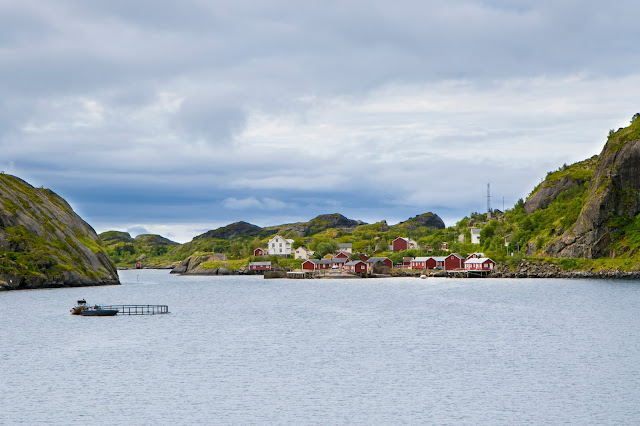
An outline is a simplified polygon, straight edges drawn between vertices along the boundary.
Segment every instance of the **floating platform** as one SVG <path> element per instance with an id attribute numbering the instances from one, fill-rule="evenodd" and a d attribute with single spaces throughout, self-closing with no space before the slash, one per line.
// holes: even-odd
<path id="1" fill-rule="evenodd" d="M 112 310 L 116 310 L 118 311 L 117 315 L 146 315 L 169 314 L 168 305 L 102 305 L 102 309 Z"/>

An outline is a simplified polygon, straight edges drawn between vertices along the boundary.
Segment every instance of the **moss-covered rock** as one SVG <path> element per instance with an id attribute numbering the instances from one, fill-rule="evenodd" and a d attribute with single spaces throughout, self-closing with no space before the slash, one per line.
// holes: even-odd
<path id="1" fill-rule="evenodd" d="M 119 284 L 119 280 L 115 266 L 102 247 L 101 241 L 93 229 L 75 213 L 66 201 L 48 189 L 35 188 L 17 177 L 0 173 L 0 289 L 12 289 Z"/>

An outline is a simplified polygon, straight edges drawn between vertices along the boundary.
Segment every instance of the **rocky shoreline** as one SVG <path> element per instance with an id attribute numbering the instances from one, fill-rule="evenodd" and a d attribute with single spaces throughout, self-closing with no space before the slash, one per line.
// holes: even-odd
<path id="1" fill-rule="evenodd" d="M 513 269 L 506 263 L 498 263 L 495 270 L 486 275 L 487 278 L 570 278 L 575 279 L 579 278 L 606 279 L 640 279 L 640 271 L 598 270 L 575 270 L 571 271 L 563 270 L 560 265 L 542 262 L 523 260 Z M 206 268 L 201 266 L 202 261 L 209 258 L 205 257 L 183 262 L 173 268 L 149 268 L 153 269 L 171 269 L 170 273 L 189 276 L 248 275 L 263 275 L 259 272 L 249 271 L 246 267 L 236 270 L 221 267 L 217 268 Z M 388 277 L 419 277 L 423 275 L 430 277 L 452 277 L 451 273 L 441 270 L 423 270 L 393 269 Z M 467 278 L 462 275 L 456 275 L 457 278 Z M 472 276 L 473 279 L 479 276 Z M 281 269 L 276 269 L 285 272 Z"/>

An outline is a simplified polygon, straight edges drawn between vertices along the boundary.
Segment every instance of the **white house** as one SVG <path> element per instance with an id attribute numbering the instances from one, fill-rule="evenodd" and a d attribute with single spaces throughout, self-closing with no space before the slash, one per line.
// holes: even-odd
<path id="1" fill-rule="evenodd" d="M 303 246 L 301 246 L 296 249 L 295 250 L 294 258 L 296 259 L 300 259 L 307 260 L 311 257 L 310 256 L 314 254 L 314 251 L 309 250 Z"/>
<path id="2" fill-rule="evenodd" d="M 277 235 L 268 241 L 268 254 L 278 256 L 291 256 L 292 252 L 293 239 L 286 239 L 280 236 L 281 235 Z"/>
<path id="3" fill-rule="evenodd" d="M 471 243 L 474 244 L 480 244 L 480 231 L 482 231 L 478 228 L 470 228 L 471 234 Z"/>
<path id="4" fill-rule="evenodd" d="M 350 254 L 352 253 L 352 243 L 338 243 L 338 251 Z"/>

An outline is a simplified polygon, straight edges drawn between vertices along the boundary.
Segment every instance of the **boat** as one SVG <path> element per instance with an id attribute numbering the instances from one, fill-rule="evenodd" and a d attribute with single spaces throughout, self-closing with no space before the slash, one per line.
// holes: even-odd
<path id="1" fill-rule="evenodd" d="M 89 307 L 86 304 L 86 300 L 82 299 L 78 300 L 76 306 L 75 306 L 70 310 L 71 314 L 76 315 L 81 315 L 81 312 L 87 308 Z"/>
<path id="2" fill-rule="evenodd" d="M 120 311 L 117 309 L 104 309 L 102 306 L 96 305 L 93 307 L 88 307 L 82 310 L 81 313 L 82 316 L 114 316 Z"/>
<path id="3" fill-rule="evenodd" d="M 427 277 L 427 276 L 423 274 L 424 275 L 420 275 L 421 280 L 422 279 L 426 279 Z"/>

